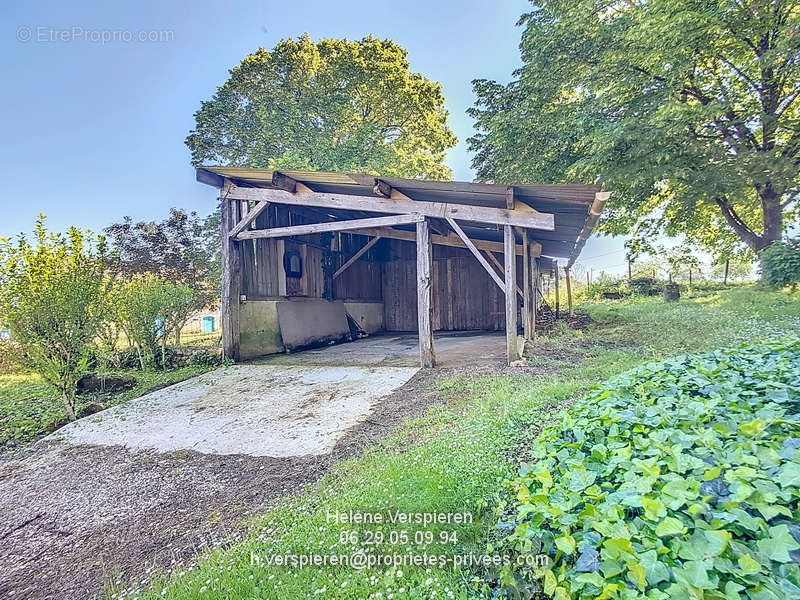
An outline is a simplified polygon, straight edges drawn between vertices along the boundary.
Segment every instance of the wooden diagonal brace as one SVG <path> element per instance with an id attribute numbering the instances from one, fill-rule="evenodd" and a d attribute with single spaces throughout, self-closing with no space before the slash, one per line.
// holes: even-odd
<path id="1" fill-rule="evenodd" d="M 248 212 L 235 226 L 228 234 L 229 238 L 236 238 L 236 236 L 247 228 L 259 214 L 265 210 L 270 204 L 266 201 L 258 201 L 254 207 L 248 211 Z"/>
<path id="2" fill-rule="evenodd" d="M 492 251 L 487 251 L 486 253 L 493 263 L 497 266 L 501 273 L 504 272 L 505 267 L 503 265 Z M 516 289 L 519 296 L 524 298 L 523 292 L 520 286 L 517 284 Z"/>
<path id="3" fill-rule="evenodd" d="M 381 239 L 379 235 L 370 240 L 361 248 L 337 270 L 332 274 L 332 279 L 336 279 L 340 275 L 353 264 L 365 253 Z"/>
<path id="4" fill-rule="evenodd" d="M 464 232 L 454 219 L 448 217 L 446 220 L 450 226 L 462 240 L 467 247 L 472 253 L 504 293 L 506 288 L 504 281 L 501 279 L 467 235 Z"/>

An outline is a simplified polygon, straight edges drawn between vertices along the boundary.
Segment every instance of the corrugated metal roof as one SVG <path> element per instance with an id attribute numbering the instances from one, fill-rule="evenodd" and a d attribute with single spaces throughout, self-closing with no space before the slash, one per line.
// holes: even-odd
<path id="1" fill-rule="evenodd" d="M 567 258 L 570 265 L 575 261 L 585 241 L 589 237 L 607 196 L 598 185 L 536 185 L 496 184 L 408 179 L 393 177 L 378 177 L 366 174 L 288 170 L 279 171 L 317 192 L 346 194 L 375 197 L 373 190 L 376 179 L 384 181 L 401 193 L 414 200 L 505 208 L 507 187 L 513 187 L 515 199 L 541 212 L 554 214 L 555 231 L 533 230 L 533 238 L 542 244 L 542 255 L 554 258 Z M 228 178 L 239 186 L 271 188 L 274 171 L 236 167 L 205 166 L 197 169 L 198 180 L 211 185 L 221 185 L 221 178 Z M 481 239 L 502 240 L 502 232 L 499 228 L 466 226 L 464 231 Z"/>

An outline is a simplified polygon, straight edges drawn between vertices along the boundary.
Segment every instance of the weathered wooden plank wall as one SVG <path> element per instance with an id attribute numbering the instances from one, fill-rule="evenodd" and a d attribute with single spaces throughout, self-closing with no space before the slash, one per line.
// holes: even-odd
<path id="1" fill-rule="evenodd" d="M 433 329 L 438 330 L 504 330 L 504 294 L 475 260 L 472 256 L 435 259 L 433 266 Z M 384 299 L 384 324 L 387 331 L 415 331 L 417 326 L 416 297 L 416 261 L 396 259 L 384 265 L 383 295 Z"/>
<path id="2" fill-rule="evenodd" d="M 383 300 L 382 282 L 384 262 L 390 240 L 381 240 L 334 280 L 333 289 L 333 295 L 335 299 L 349 300 L 358 300 L 368 302 L 379 302 Z M 334 270 L 338 269 L 352 256 L 369 241 L 371 237 L 360 235 L 343 233 L 338 238 L 338 251 L 333 254 Z"/>
<path id="3" fill-rule="evenodd" d="M 258 239 L 239 242 L 242 249 L 242 293 L 251 298 L 273 298 L 289 295 L 322 298 L 325 291 L 325 277 L 324 264 L 326 249 L 330 247 L 330 235 L 317 234 L 289 239 Z M 381 241 L 334 281 L 333 288 L 334 298 L 341 299 L 375 301 L 382 301 L 382 265 L 379 245 L 387 243 Z M 255 219 L 254 228 L 258 229 L 315 222 L 315 219 L 290 212 L 286 206 L 272 205 Z M 337 235 L 338 250 L 331 252 L 332 272 L 340 266 L 370 239 L 366 236 L 350 234 Z M 283 267 L 283 251 L 290 248 L 297 250 L 303 258 L 303 277 L 299 279 L 285 278 Z"/>

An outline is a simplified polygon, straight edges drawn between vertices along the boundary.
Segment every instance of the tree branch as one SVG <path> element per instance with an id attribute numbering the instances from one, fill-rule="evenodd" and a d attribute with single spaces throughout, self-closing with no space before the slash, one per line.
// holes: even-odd
<path id="1" fill-rule="evenodd" d="M 748 246 L 753 249 L 757 249 L 759 237 L 753 230 L 748 227 L 735 211 L 725 198 L 721 197 L 717 197 L 713 199 L 719 207 L 727 223 Z"/>

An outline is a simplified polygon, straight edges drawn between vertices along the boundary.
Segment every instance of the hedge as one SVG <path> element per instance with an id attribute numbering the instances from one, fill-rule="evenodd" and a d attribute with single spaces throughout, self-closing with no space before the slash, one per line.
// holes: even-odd
<path id="1" fill-rule="evenodd" d="M 774 600 L 800 597 L 800 508 L 800 338 L 794 337 L 732 349 L 682 356 L 636 368 L 609 380 L 567 411 L 560 421 L 544 430 L 532 450 L 533 462 L 523 464 L 511 486 L 515 498 L 506 504 L 497 532 L 504 532 L 498 546 L 516 555 L 541 552 L 550 558 L 548 567 L 508 567 L 495 582 L 495 597 L 538 597 L 573 598 L 731 599 Z"/>

